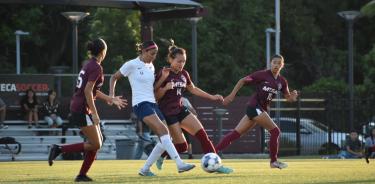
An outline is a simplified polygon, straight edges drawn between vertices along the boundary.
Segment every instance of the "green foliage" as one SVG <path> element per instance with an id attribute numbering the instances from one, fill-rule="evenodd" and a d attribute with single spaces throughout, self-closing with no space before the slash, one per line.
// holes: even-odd
<path id="1" fill-rule="evenodd" d="M 2 4 L 0 11 L 2 19 L 0 23 L 0 38 L 2 42 L 0 49 L 1 73 L 15 73 L 15 40 L 14 31 L 18 29 L 31 32 L 31 36 L 22 36 L 21 41 L 21 55 L 23 71 L 38 73 L 48 73 L 51 66 L 59 65 L 72 66 L 71 23 L 62 16 L 60 12 L 69 11 L 80 11 L 91 12 L 89 16 L 79 23 L 79 61 L 87 60 L 86 43 L 89 39 L 101 37 L 107 41 L 108 47 L 107 57 L 103 64 L 105 73 L 113 73 L 126 61 L 137 56 L 135 49 L 135 44 L 140 41 L 140 15 L 139 11 L 109 8 L 32 5 Z M 281 54 L 286 58 L 286 65 L 282 73 L 288 80 L 291 89 L 317 90 L 323 93 L 333 92 L 341 94 L 346 92 L 345 86 L 347 77 L 347 33 L 344 21 L 336 15 L 338 11 L 361 9 L 366 12 L 371 0 L 355 1 L 329 0 L 323 3 L 315 0 L 303 1 L 281 1 Z M 265 28 L 274 27 L 274 1 L 252 0 L 252 1 L 234 0 L 230 1 L 212 0 L 201 2 L 208 10 L 208 15 L 198 22 L 198 86 L 211 93 L 227 94 L 241 77 L 265 67 Z M 375 27 L 375 19 L 362 18 L 355 22 L 354 31 L 355 52 L 354 57 L 354 80 L 357 94 L 368 95 L 373 92 L 375 75 L 374 63 L 375 53 L 373 45 L 375 37 L 371 36 Z M 186 48 L 188 52 L 188 61 L 185 67 L 191 74 L 191 23 L 184 19 L 171 19 L 153 22 L 154 32 L 154 40 L 160 45 L 160 51 L 155 65 L 157 70 L 166 64 L 167 46 L 159 40 L 173 38 L 178 46 Z M 238 95 L 248 95 L 253 88 L 243 88 Z M 70 73 L 71 69 L 65 72 Z M 29 70 L 25 68 L 34 68 Z"/>
<path id="2" fill-rule="evenodd" d="M 361 8 L 361 12 L 365 15 L 371 17 L 373 17 L 375 14 L 375 1 L 373 0 Z"/>
<path id="3" fill-rule="evenodd" d="M 303 91 L 309 93 L 325 94 L 338 95 L 342 96 L 346 94 L 347 94 L 347 84 L 342 80 L 337 80 L 332 77 L 327 77 L 329 78 L 322 78 L 318 80 L 313 84 L 309 86 L 303 88 Z"/>

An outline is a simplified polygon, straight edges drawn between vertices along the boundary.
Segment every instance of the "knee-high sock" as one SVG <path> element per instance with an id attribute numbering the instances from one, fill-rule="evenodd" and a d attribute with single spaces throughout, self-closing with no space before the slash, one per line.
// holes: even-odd
<path id="1" fill-rule="evenodd" d="M 97 151 L 89 151 L 85 152 L 85 157 L 79 174 L 82 175 L 86 175 L 91 166 L 95 159 L 96 159 Z"/>
<path id="2" fill-rule="evenodd" d="M 61 147 L 61 151 L 64 153 L 75 152 L 83 152 L 84 150 L 84 144 L 83 142 L 81 143 L 71 144 L 63 145 L 59 146 Z"/>
<path id="3" fill-rule="evenodd" d="M 226 134 L 222 140 L 218 143 L 216 147 L 216 151 L 222 151 L 224 149 L 234 141 L 238 139 L 241 136 L 236 130 L 232 130 L 230 133 Z"/>
<path id="4" fill-rule="evenodd" d="M 183 162 L 180 157 L 178 153 L 171 140 L 170 135 L 167 134 L 160 137 L 160 141 L 163 147 L 168 153 L 171 158 L 171 159 L 175 160 L 176 163 L 178 167 L 182 166 Z"/>
<path id="5" fill-rule="evenodd" d="M 145 163 L 142 169 L 144 171 L 145 171 L 149 170 L 151 166 L 152 166 L 165 150 L 164 149 L 162 145 L 160 144 L 162 143 L 157 143 L 156 145 L 150 154 Z"/>
<path id="6" fill-rule="evenodd" d="M 279 145 L 279 140 L 280 131 L 278 127 L 273 128 L 275 129 L 269 130 L 270 135 L 271 133 L 269 144 L 270 155 L 271 163 L 277 160 L 277 157 Z"/>
<path id="7" fill-rule="evenodd" d="M 208 153 L 213 152 L 211 153 L 216 153 L 216 151 L 214 147 L 205 130 L 204 129 L 200 129 L 194 136 L 200 141 L 202 149 L 204 153 Z"/>
<path id="8" fill-rule="evenodd" d="M 188 147 L 188 146 L 187 142 L 183 142 L 185 143 L 174 144 L 175 147 L 178 153 L 183 153 L 187 151 Z M 165 158 L 164 157 L 168 156 L 168 154 L 165 150 L 164 152 L 161 156 L 161 157 Z"/>

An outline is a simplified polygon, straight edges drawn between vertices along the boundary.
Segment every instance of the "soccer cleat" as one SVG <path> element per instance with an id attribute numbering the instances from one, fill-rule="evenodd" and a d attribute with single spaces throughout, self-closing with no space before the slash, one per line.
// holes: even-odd
<path id="1" fill-rule="evenodd" d="M 371 147 L 367 148 L 365 150 L 365 159 L 367 164 L 369 164 L 369 157 L 371 156 L 372 152 L 372 151 Z"/>
<path id="2" fill-rule="evenodd" d="M 94 180 L 92 179 L 86 175 L 79 175 L 75 178 L 75 182 L 90 182 Z"/>
<path id="3" fill-rule="evenodd" d="M 233 169 L 229 168 L 230 167 L 221 166 L 215 171 L 218 173 L 229 174 L 233 172 Z"/>
<path id="4" fill-rule="evenodd" d="M 279 161 L 275 161 L 275 162 L 270 163 L 270 167 L 272 168 L 276 168 L 283 169 L 288 167 L 289 166 L 285 163 Z"/>
<path id="5" fill-rule="evenodd" d="M 178 173 L 180 173 L 188 171 L 196 167 L 195 166 L 194 164 L 182 163 L 184 164 L 180 167 L 178 167 Z"/>
<path id="6" fill-rule="evenodd" d="M 57 145 L 53 144 L 50 150 L 48 160 L 49 165 L 52 166 L 53 164 L 53 160 L 54 160 L 60 155 L 61 151 L 60 147 Z"/>
<path id="7" fill-rule="evenodd" d="M 141 169 L 138 174 L 141 176 L 152 177 L 152 176 L 156 176 L 154 173 L 149 170 L 145 171 L 144 171 Z"/>
<path id="8" fill-rule="evenodd" d="M 162 166 L 164 161 L 164 159 L 165 158 L 161 157 L 156 161 L 156 166 L 158 170 L 162 170 Z"/>

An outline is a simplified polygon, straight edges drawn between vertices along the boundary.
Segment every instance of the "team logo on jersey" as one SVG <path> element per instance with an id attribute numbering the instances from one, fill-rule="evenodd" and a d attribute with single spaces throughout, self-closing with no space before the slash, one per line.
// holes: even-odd
<path id="1" fill-rule="evenodd" d="M 181 79 L 185 84 L 187 80 L 185 76 L 183 75 L 181 75 Z"/>
<path id="2" fill-rule="evenodd" d="M 278 90 L 281 90 L 282 86 L 282 84 L 280 83 L 278 83 Z"/>

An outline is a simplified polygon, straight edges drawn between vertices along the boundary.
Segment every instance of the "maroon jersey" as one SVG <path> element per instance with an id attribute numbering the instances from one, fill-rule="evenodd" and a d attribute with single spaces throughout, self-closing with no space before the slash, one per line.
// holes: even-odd
<path id="1" fill-rule="evenodd" d="M 191 80 L 189 74 L 186 70 L 182 70 L 182 71 L 177 73 L 177 74 L 171 71 L 166 80 L 162 83 L 161 87 L 165 87 L 168 82 L 173 82 L 173 89 L 166 91 L 165 95 L 158 101 L 158 104 L 160 108 L 164 115 L 170 116 L 171 115 L 176 115 L 181 112 L 182 107 L 183 107 L 181 98 L 183 93 L 186 89 L 186 85 L 191 85 Z M 156 81 L 158 81 L 161 75 L 161 70 L 156 77 Z"/>
<path id="2" fill-rule="evenodd" d="M 285 94 L 289 94 L 288 84 L 286 79 L 282 76 L 280 75 L 275 78 L 274 77 L 271 71 L 272 70 L 260 70 L 262 71 L 257 71 L 247 76 L 246 75 L 245 84 L 248 84 L 255 85 L 255 89 L 256 91 L 250 98 L 248 105 L 252 107 L 256 107 L 257 105 L 266 111 L 270 103 L 277 93 L 277 91 L 282 91 L 284 95 Z"/>
<path id="3" fill-rule="evenodd" d="M 83 66 L 78 76 L 75 92 L 71 100 L 70 109 L 72 112 L 83 113 L 90 113 L 84 92 L 85 87 L 88 81 L 95 81 L 95 84 L 92 92 L 93 94 L 94 99 L 95 99 L 97 90 L 100 90 L 100 88 L 103 84 L 104 79 L 103 75 L 103 71 L 102 66 L 95 61 L 97 60 L 93 58 L 88 61 L 86 65 Z"/>

